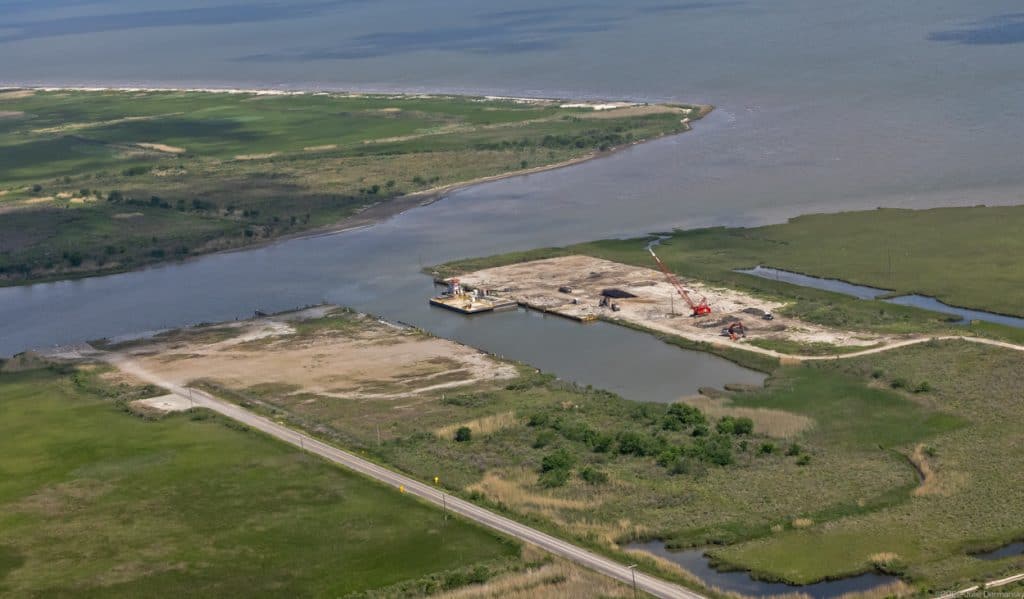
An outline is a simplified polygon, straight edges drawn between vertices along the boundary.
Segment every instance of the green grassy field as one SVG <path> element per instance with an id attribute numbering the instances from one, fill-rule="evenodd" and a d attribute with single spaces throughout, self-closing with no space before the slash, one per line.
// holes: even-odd
<path id="1" fill-rule="evenodd" d="M 0 594 L 7 596 L 57 597 L 312 596 L 412 595 L 454 587 L 520 568 L 519 546 L 457 519 L 443 520 L 440 511 L 205 412 L 150 421 L 125 413 L 122 401 L 146 394 L 124 388 L 113 391 L 92 373 L 66 374 L 40 370 L 0 375 L 0 563 Z"/>
<path id="2" fill-rule="evenodd" d="M 603 391 L 567 384 L 523 366 L 513 382 L 440 390 L 410 398 L 417 409 L 399 409 L 392 401 L 346 400 L 269 384 L 231 389 L 206 380 L 208 390 L 367 454 L 427 481 L 438 475 L 447 488 L 587 545 L 615 553 L 617 544 L 656 537 L 675 547 L 718 546 L 712 553 L 722 562 L 770 578 L 804 583 L 883 567 L 923 589 L 950 588 L 976 577 L 992 577 L 1024 564 L 1024 558 L 989 563 L 968 556 L 972 549 L 992 548 L 1023 535 L 1024 510 L 1005 491 L 1018 485 L 1024 455 L 1012 447 L 1015 424 L 1024 416 L 1016 352 L 958 342 L 935 342 L 865 358 L 775 368 L 765 389 L 714 393 L 684 400 L 704 415 L 706 430 L 664 404 L 634 402 Z M 380 326 L 345 313 L 297 325 L 299 340 L 324 335 L 356 335 L 360 326 Z M 749 433 L 721 432 L 720 423 L 730 418 L 751 418 L 755 430 Z M 923 483 L 911 458 L 923 451 L 930 478 Z M 456 441 L 454 433 L 463 425 L 472 431 L 468 441 Z M 899 559 L 880 560 L 891 552 Z"/>
<path id="3" fill-rule="evenodd" d="M 523 171 L 599 153 L 640 140 L 685 131 L 684 118 L 699 119 L 704 109 L 678 106 L 637 107 L 598 112 L 587 108 L 560 108 L 557 102 L 524 103 L 471 97 L 310 94 L 283 96 L 194 92 L 0 92 L 0 284 L 122 270 L 145 264 L 255 243 L 262 240 L 344 221 L 367 207 L 395 201 L 411 193 L 482 177 Z"/>
<path id="4" fill-rule="evenodd" d="M 927 439 L 928 457 L 934 480 L 922 486 L 928 490 L 895 505 L 799 530 L 789 530 L 755 541 L 715 550 L 715 556 L 773 575 L 807 580 L 844 571 L 855 571 L 868 567 L 872 555 L 893 554 L 891 567 L 935 590 L 973 579 L 989 579 L 1024 569 L 1024 555 L 988 562 L 968 556 L 971 551 L 994 548 L 1024 537 L 1024 520 L 1016 492 L 1024 483 L 1024 449 L 1015 441 L 1019 436 L 1019 423 L 1024 411 L 1019 354 L 951 341 L 835 363 L 823 368 L 867 379 L 877 372 L 890 383 L 900 379 L 930 382 L 931 392 L 912 396 L 914 403 L 955 415 L 966 424 Z M 883 410 L 871 407 L 870 418 L 891 423 Z M 863 419 L 844 412 L 836 412 L 834 418 Z M 908 434 L 915 426 L 903 425 L 900 434 Z M 871 436 L 884 436 L 880 429 Z"/>

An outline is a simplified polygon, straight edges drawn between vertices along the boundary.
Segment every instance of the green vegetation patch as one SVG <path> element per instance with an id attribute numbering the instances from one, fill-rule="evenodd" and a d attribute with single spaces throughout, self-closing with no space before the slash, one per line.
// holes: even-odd
<path id="1" fill-rule="evenodd" d="M 490 573 L 517 566 L 518 546 L 399 494 L 204 411 L 147 421 L 122 412 L 105 384 L 90 374 L 63 375 L 39 370 L 0 376 L 0 562 L 0 591 L 16 596 L 296 596 L 340 596 L 386 587 L 403 596 L 486 580 Z"/>
<path id="2" fill-rule="evenodd" d="M 638 141 L 687 130 L 683 118 L 697 119 L 705 112 L 695 107 L 657 106 L 619 109 L 598 114 L 586 108 L 561 108 L 557 102 L 519 102 L 475 97 L 313 94 L 283 96 L 194 92 L 40 92 L 0 96 L 0 110 L 23 112 L 22 118 L 4 120 L 0 132 L 0 284 L 119 271 L 151 263 L 253 244 L 275 237 L 339 223 L 374 205 L 376 218 L 419 202 L 403 196 L 477 178 L 518 172 L 581 158 Z"/>
<path id="3" fill-rule="evenodd" d="M 1024 452 L 1015 441 L 1024 412 L 1019 371 L 1020 358 L 1018 353 L 955 341 L 915 347 L 821 366 L 821 370 L 840 370 L 851 376 L 871 379 L 889 388 L 899 379 L 928 382 L 929 393 L 904 394 L 905 401 L 954 415 L 964 425 L 952 427 L 945 417 L 914 423 L 872 405 L 864 405 L 857 416 L 840 409 L 837 418 L 862 420 L 858 425 L 843 424 L 837 432 L 838 439 L 872 439 L 875 433 L 894 442 L 905 442 L 928 426 L 932 431 L 922 446 L 928 474 L 907 500 L 869 513 L 853 514 L 825 525 L 785 530 L 762 539 L 714 550 L 715 557 L 765 574 L 802 582 L 874 568 L 879 556 L 895 555 L 896 570 L 929 591 L 953 587 L 975 578 L 990 578 L 1024 568 L 1024 556 L 988 562 L 971 556 L 970 551 L 995 548 L 1024 536 L 1022 507 L 1011 490 L 1023 484 Z"/>

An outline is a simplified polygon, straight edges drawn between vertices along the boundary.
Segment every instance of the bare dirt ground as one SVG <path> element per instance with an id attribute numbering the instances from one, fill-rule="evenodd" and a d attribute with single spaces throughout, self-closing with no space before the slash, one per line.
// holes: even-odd
<path id="1" fill-rule="evenodd" d="M 175 154 L 182 154 L 187 151 L 185 148 L 174 146 L 158 143 L 141 142 L 134 145 L 144 149 L 154 150 L 159 152 Z"/>
<path id="2" fill-rule="evenodd" d="M 284 395 L 306 395 L 365 400 L 395 400 L 438 390 L 516 377 L 515 367 L 500 363 L 474 349 L 446 340 L 430 337 L 417 331 L 383 323 L 365 315 L 351 315 L 352 322 L 342 327 L 308 328 L 309 321 L 294 321 L 289 317 L 274 317 L 187 330 L 178 335 L 132 346 L 123 350 L 146 369 L 173 383 L 183 385 L 201 378 L 232 389 L 245 389 L 260 385 L 271 386 Z"/>
<path id="3" fill-rule="evenodd" d="M 694 340 L 713 343 L 730 342 L 720 332 L 737 319 L 745 325 L 748 338 L 777 339 L 809 344 L 824 343 L 836 346 L 866 348 L 897 340 L 893 337 L 838 330 L 780 315 L 779 311 L 785 304 L 765 300 L 734 290 L 711 286 L 692 280 L 683 281 L 694 300 L 706 297 L 713 310 L 712 315 L 699 318 L 689 317 L 690 310 L 659 271 L 581 255 L 576 255 L 534 261 L 483 270 L 459 276 L 462 283 L 472 288 L 481 288 L 510 297 L 530 307 L 584 320 L 595 317 L 624 321 Z M 621 310 L 599 307 L 602 291 L 611 287 L 633 294 L 634 298 L 612 300 Z M 749 309 L 772 312 L 776 318 L 769 321 L 743 311 Z M 571 287 L 572 293 L 559 292 L 562 286 Z M 747 345 L 753 352 L 762 349 Z"/>
<path id="4" fill-rule="evenodd" d="M 161 396 L 138 400 L 132 402 L 128 405 L 134 410 L 144 413 L 154 412 L 162 414 L 179 411 L 185 411 L 191 408 L 190 402 L 187 399 L 174 394 L 170 394 Z"/>

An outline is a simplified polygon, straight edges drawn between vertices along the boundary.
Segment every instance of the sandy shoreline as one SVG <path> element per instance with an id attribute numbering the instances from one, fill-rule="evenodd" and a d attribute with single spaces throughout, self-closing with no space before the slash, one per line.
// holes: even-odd
<path id="1" fill-rule="evenodd" d="M 21 84 L 0 82 L 0 93 L 22 91 L 57 92 L 68 92 L 181 93 L 198 93 L 269 96 L 324 96 L 345 97 L 378 96 L 400 98 L 436 98 L 453 97 L 476 98 L 487 101 L 509 101 L 527 104 L 540 103 L 565 103 L 565 107 L 592 107 L 596 110 L 650 104 L 676 103 L 647 100 L 611 100 L 600 98 L 579 98 L 501 95 L 468 92 L 418 91 L 397 91 L 365 89 L 289 89 L 229 87 L 203 87 L 147 85 L 59 85 Z M 704 108 L 710 105 L 695 103 L 686 105 Z"/>

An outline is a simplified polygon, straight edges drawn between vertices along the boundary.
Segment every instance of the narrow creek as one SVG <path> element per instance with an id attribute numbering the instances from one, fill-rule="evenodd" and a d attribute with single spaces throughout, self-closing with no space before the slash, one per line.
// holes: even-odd
<path id="1" fill-rule="evenodd" d="M 987 561 L 992 561 L 1020 555 L 1024 555 L 1024 541 L 1010 543 L 991 551 L 972 553 L 971 556 L 975 558 Z"/>
<path id="2" fill-rule="evenodd" d="M 960 318 L 955 324 L 968 324 L 974 320 L 989 322 L 1017 328 L 1024 328 L 1024 318 L 1010 316 L 989 312 L 957 307 L 946 304 L 932 297 L 915 294 L 884 298 L 893 291 L 873 287 L 855 284 L 835 279 L 816 277 L 769 267 L 759 266 L 751 269 L 741 269 L 737 272 L 796 285 L 838 293 L 862 299 L 870 300 L 879 299 L 884 302 L 918 308 L 951 315 Z"/>
<path id="3" fill-rule="evenodd" d="M 710 559 L 704 555 L 704 549 L 693 549 L 674 551 L 667 549 L 663 541 L 650 541 L 629 544 L 626 548 L 641 550 L 675 563 L 699 578 L 705 585 L 727 591 L 753 596 L 768 596 L 801 593 L 816 599 L 831 599 L 848 593 L 868 591 L 895 582 L 897 577 L 871 572 L 845 578 L 820 582 L 807 585 L 794 585 L 777 582 L 768 582 L 755 579 L 746 571 L 719 571 L 710 564 Z"/>

